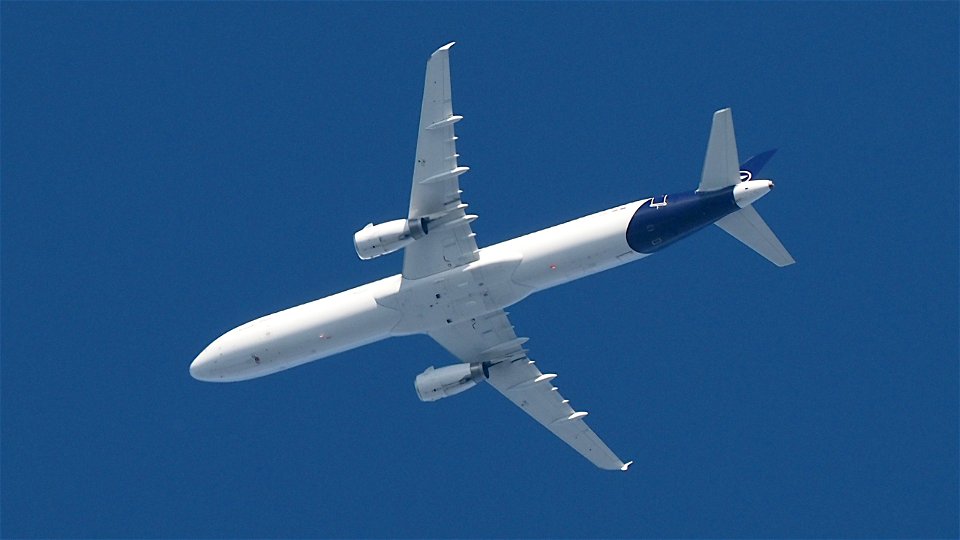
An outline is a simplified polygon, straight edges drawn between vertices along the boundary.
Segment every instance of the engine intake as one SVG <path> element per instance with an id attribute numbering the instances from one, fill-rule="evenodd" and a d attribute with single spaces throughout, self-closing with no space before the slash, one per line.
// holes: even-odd
<path id="1" fill-rule="evenodd" d="M 416 377 L 415 382 L 416 391 L 421 401 L 428 402 L 434 401 L 460 393 L 474 386 L 479 382 L 489 377 L 489 363 L 472 363 L 447 366 L 437 369 L 432 366 Z"/>
<path id="2" fill-rule="evenodd" d="M 417 239 L 424 237 L 427 233 L 427 218 L 420 219 L 399 219 L 380 224 L 370 223 L 354 235 L 355 248 L 359 257 L 364 260 L 370 259 L 394 252 L 408 245 Z"/>

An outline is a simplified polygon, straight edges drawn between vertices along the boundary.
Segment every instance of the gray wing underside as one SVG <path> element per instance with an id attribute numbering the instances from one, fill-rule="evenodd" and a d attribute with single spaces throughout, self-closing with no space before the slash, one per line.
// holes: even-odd
<path id="1" fill-rule="evenodd" d="M 427 64 L 408 219 L 425 220 L 427 234 L 405 248 L 402 277 L 409 280 L 419 279 L 478 260 L 478 249 L 470 223 L 477 217 L 466 213 L 467 204 L 462 203 L 459 177 L 469 169 L 458 164 L 454 126 L 462 117 L 453 114 L 449 62 L 450 43 L 434 52 Z M 505 312 L 500 310 L 433 331 L 428 334 L 463 362 L 490 362 L 488 383 L 597 466 L 606 469 L 626 469 L 626 465 L 602 442 L 583 420 L 585 413 L 575 411 L 552 384 L 553 375 L 544 375 L 527 356 L 522 346 L 527 340 L 516 336 Z"/>
<path id="2" fill-rule="evenodd" d="M 453 115 L 449 62 L 450 43 L 434 52 L 427 64 L 409 208 L 408 219 L 427 219 L 427 235 L 406 247 L 402 272 L 405 279 L 418 279 L 473 262 L 478 259 L 478 249 L 470 223 L 476 216 L 467 215 L 460 196 L 459 176 L 469 169 L 459 165 L 454 124 L 463 117 Z"/>
<path id="3" fill-rule="evenodd" d="M 517 337 L 504 311 L 499 310 L 483 316 L 471 319 L 430 332 L 430 336 L 463 362 L 490 362 L 488 382 L 498 391 L 575 450 L 602 469 L 615 470 L 626 470 L 630 463 L 624 464 L 590 428 L 582 419 L 587 413 L 575 411 L 552 383 L 556 374 L 543 374 L 528 357 L 523 346 L 527 339 Z"/>

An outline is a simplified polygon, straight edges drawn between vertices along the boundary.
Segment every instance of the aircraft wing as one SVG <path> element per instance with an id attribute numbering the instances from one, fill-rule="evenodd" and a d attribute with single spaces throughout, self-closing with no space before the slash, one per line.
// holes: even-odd
<path id="1" fill-rule="evenodd" d="M 490 362 L 488 382 L 502 394 L 541 424 L 597 466 L 609 470 L 626 470 L 632 462 L 623 463 L 587 425 L 583 419 L 588 413 L 575 411 L 552 383 L 556 374 L 543 374 L 527 356 L 523 345 L 528 338 L 518 338 L 504 311 L 499 310 L 480 317 L 471 319 L 430 332 L 430 336 L 463 362 Z"/>
<path id="2" fill-rule="evenodd" d="M 458 177 L 469 169 L 458 165 L 454 124 L 463 117 L 453 114 L 449 65 L 450 43 L 434 52 L 427 64 L 408 219 L 425 221 L 427 234 L 405 248 L 402 275 L 408 279 L 418 279 L 477 260 L 477 245 L 469 223 L 477 217 L 468 215 L 461 200 Z"/>

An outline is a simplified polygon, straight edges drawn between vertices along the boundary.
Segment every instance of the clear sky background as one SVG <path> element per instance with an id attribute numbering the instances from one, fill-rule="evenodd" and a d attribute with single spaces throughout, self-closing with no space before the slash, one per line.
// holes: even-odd
<path id="1" fill-rule="evenodd" d="M 958 3 L 592 3 L 586 4 L 2 3 L 2 530 L 4 537 L 954 537 L 958 536 Z M 367 223 L 405 217 L 426 59 L 435 48 L 456 39 L 451 59 L 461 163 L 472 168 L 460 181 L 482 246 L 636 199 L 696 188 L 713 110 L 732 106 L 741 157 L 780 147 L 764 172 L 778 187 L 756 206 L 799 263 L 780 270 L 713 226 L 651 258 L 530 297 L 510 310 L 519 335 L 529 336 L 531 354 L 621 458 L 637 460 L 628 474 L 599 471 L 487 386 L 435 403 L 419 403 L 412 381 L 424 368 L 456 361 L 425 336 L 389 340 L 260 380 L 222 386 L 192 380 L 187 365 L 212 339 L 247 320 L 399 272 L 400 254 L 362 263 L 353 251 L 352 233 Z"/>

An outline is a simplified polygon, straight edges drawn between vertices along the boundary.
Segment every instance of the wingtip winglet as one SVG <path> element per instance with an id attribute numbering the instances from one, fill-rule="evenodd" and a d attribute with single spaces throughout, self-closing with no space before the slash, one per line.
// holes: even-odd
<path id="1" fill-rule="evenodd" d="M 629 467 L 635 462 L 631 460 L 632 461 L 627 462 L 623 465 L 620 468 L 621 471 L 626 471 L 630 468 Z"/>

